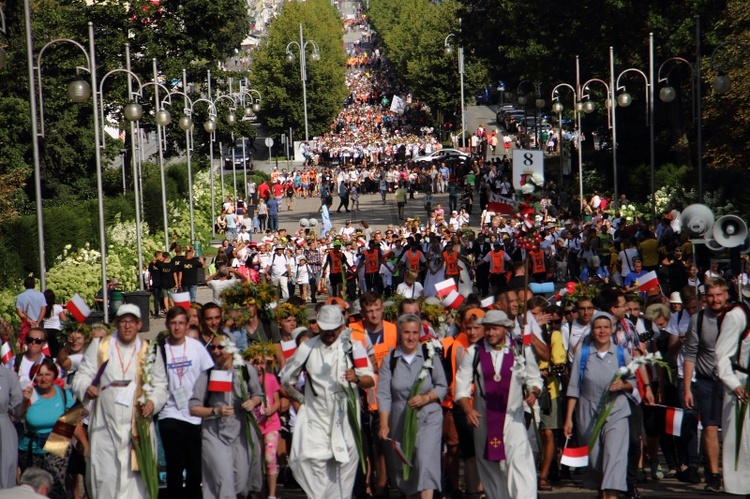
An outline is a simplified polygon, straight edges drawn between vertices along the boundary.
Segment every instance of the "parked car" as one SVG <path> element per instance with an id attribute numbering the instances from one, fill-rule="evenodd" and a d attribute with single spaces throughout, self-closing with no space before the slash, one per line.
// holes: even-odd
<path id="1" fill-rule="evenodd" d="M 470 160 L 470 155 L 457 149 L 449 148 L 444 148 L 422 156 L 415 157 L 413 161 L 420 165 L 429 164 L 438 164 L 444 162 L 449 163 L 451 162 L 466 163 Z"/>
<path id="2" fill-rule="evenodd" d="M 243 150 L 241 141 L 235 147 L 233 156 L 232 153 L 231 148 L 229 148 L 224 156 L 224 170 L 238 169 L 251 168 L 253 157 L 253 153 L 251 147 L 251 141 L 248 141 L 245 146 L 245 155 L 243 158 Z"/>

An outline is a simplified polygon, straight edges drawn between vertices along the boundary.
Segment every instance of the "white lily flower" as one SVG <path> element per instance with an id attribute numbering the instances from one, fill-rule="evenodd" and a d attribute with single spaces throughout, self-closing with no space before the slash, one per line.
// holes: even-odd
<path id="1" fill-rule="evenodd" d="M 621 377 L 627 376 L 631 371 L 629 367 L 628 367 L 622 366 L 624 367 L 620 367 L 618 372 Z"/>
<path id="2" fill-rule="evenodd" d="M 147 399 L 145 395 L 141 395 L 143 396 L 139 397 L 138 401 L 141 405 L 145 405 L 147 401 Z"/>
<path id="3" fill-rule="evenodd" d="M 146 384 L 143 384 L 142 389 L 144 393 L 149 393 L 153 392 L 154 389 L 152 385 L 148 383 L 144 383 Z"/>
<path id="4" fill-rule="evenodd" d="M 418 376 L 418 379 L 423 380 L 427 377 L 428 372 L 427 370 L 423 368 L 420 372 Z"/>

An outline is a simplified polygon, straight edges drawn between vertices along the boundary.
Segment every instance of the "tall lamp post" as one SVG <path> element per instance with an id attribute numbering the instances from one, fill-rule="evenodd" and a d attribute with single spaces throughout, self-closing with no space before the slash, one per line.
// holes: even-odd
<path id="1" fill-rule="evenodd" d="M 616 132 L 613 117 L 613 109 L 611 95 L 611 90 L 612 86 L 603 80 L 597 78 L 593 78 L 588 80 L 579 86 L 579 104 L 576 105 L 579 111 L 579 126 L 580 123 L 581 111 L 586 114 L 590 114 L 595 110 L 596 106 L 594 102 L 591 98 L 590 89 L 590 85 L 594 83 L 600 83 L 604 88 L 606 93 L 605 104 L 607 111 L 607 122 L 608 128 L 612 130 L 614 172 L 615 176 L 614 182 L 615 188 L 615 197 L 617 197 L 617 181 L 616 176 L 617 172 L 616 163 L 616 156 L 614 152 L 614 145 L 616 137 Z M 583 180 L 581 174 L 580 184 L 581 200 L 581 204 L 583 204 L 583 189 L 582 184 Z M 579 159 L 581 157 L 580 146 L 579 148 Z M 579 127 L 579 134 L 583 132 Z M 580 104 L 580 110 L 578 107 Z"/>
<path id="2" fill-rule="evenodd" d="M 629 68 L 622 71 L 616 78 L 613 94 L 622 91 L 616 98 L 616 104 L 622 107 L 628 107 L 632 102 L 632 97 L 626 90 L 625 86 L 620 84 L 620 80 L 626 73 L 634 73 L 639 75 L 644 79 L 645 85 L 644 90 L 647 108 L 646 123 L 650 131 L 650 162 L 652 217 L 652 223 L 655 223 L 656 219 L 655 176 L 655 141 L 654 118 L 654 46 L 653 33 L 649 34 L 649 74 L 648 76 L 641 70 L 634 68 Z M 619 201 L 617 198 L 617 179 L 615 179 L 615 200 L 614 205 L 616 210 Z M 613 149 L 615 156 L 617 145 L 613 140 Z M 613 108 L 613 123 L 615 112 L 616 105 Z"/>
<path id="3" fill-rule="evenodd" d="M 562 140 L 562 113 L 564 109 L 564 105 L 560 102 L 559 89 L 561 88 L 565 88 L 569 89 L 572 95 L 573 105 L 574 121 L 577 121 L 578 112 L 576 108 L 577 100 L 577 91 L 572 85 L 565 83 L 561 83 L 553 88 L 551 95 L 552 107 L 552 111 L 558 115 L 558 123 L 559 133 L 558 143 L 560 150 L 560 172 L 561 186 L 563 180 L 564 160 Z M 577 147 L 580 148 L 580 135 L 576 135 Z"/>
<path id="4" fill-rule="evenodd" d="M 465 73 L 464 54 L 463 47 L 459 45 L 458 50 L 458 71 L 460 78 L 460 100 L 461 120 L 462 132 L 461 130 L 462 144 L 462 148 L 466 150 L 466 132 L 465 107 L 465 101 L 464 78 Z M 456 35 L 452 33 L 447 35 L 444 41 L 444 50 L 446 55 L 450 56 L 453 50 L 452 46 L 448 40 Z M 459 27 L 461 24 L 461 19 L 459 19 Z"/>
<path id="5" fill-rule="evenodd" d="M 307 79 L 306 66 L 306 50 L 309 43 L 312 47 L 312 52 L 310 56 L 313 62 L 320 60 L 320 52 L 318 44 L 313 40 L 304 40 L 303 26 L 300 22 L 300 42 L 292 41 L 287 44 L 286 51 L 286 58 L 288 62 L 292 62 L 295 57 L 291 46 L 296 46 L 299 52 L 300 69 L 303 92 L 304 120 L 305 120 L 305 141 L 309 140 L 308 120 L 307 99 L 306 83 Z"/>
<path id="6" fill-rule="evenodd" d="M 29 0 L 25 0 L 24 4 L 29 82 L 32 143 L 35 177 L 40 264 L 41 269 L 40 278 L 42 290 L 46 287 L 46 268 L 44 257 L 43 217 L 41 199 L 39 138 L 44 137 L 44 112 L 41 62 L 45 50 L 56 43 L 69 43 L 79 48 L 84 55 L 87 65 L 76 69 L 88 72 L 91 78 L 91 85 L 81 79 L 76 79 L 68 85 L 68 96 L 74 102 L 83 103 L 92 95 L 91 88 L 97 89 L 94 31 L 92 22 L 88 22 L 89 51 L 80 43 L 70 39 L 58 39 L 50 41 L 40 50 L 35 65 L 33 53 L 33 41 L 31 27 L 31 12 Z M 101 262 L 101 280 L 102 284 L 104 321 L 109 322 L 108 311 L 106 251 L 106 235 L 104 221 L 104 212 L 102 170 L 100 143 L 100 127 L 98 111 L 98 94 L 93 92 L 93 110 L 95 149 L 98 201 L 99 227 Z M 38 86 L 38 108 L 35 86 Z M 40 122 L 36 121 L 38 111 Z"/>

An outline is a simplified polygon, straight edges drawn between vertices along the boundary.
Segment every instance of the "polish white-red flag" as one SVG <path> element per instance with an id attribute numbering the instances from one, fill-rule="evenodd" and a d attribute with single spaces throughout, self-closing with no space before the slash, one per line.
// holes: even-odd
<path id="1" fill-rule="evenodd" d="M 365 349 L 359 341 L 353 341 L 353 360 L 354 368 L 365 368 L 368 366 L 368 362 L 367 353 Z"/>
<path id="2" fill-rule="evenodd" d="M 8 364 L 13 357 L 13 353 L 9 342 L 4 342 L 0 348 L 0 364 L 4 365 Z"/>
<path id="3" fill-rule="evenodd" d="M 436 293 L 439 298 L 444 298 L 449 295 L 453 291 L 457 291 L 457 286 L 455 280 L 450 278 L 438 283 L 435 285 Z"/>
<path id="4" fill-rule="evenodd" d="M 282 341 L 281 346 L 284 359 L 286 360 L 292 357 L 296 351 L 297 345 L 295 340 L 290 340 L 288 341 Z"/>
<path id="5" fill-rule="evenodd" d="M 232 371 L 215 370 L 211 370 L 208 387 L 208 391 L 213 392 L 220 392 L 227 393 L 232 391 Z"/>
<path id="6" fill-rule="evenodd" d="M 45 356 L 49 357 L 52 357 L 51 351 L 49 347 L 49 343 L 47 341 L 42 348 L 42 352 Z"/>
<path id="7" fill-rule="evenodd" d="M 172 293 L 170 296 L 175 306 L 177 306 L 187 310 L 190 308 L 190 296 L 189 292 L 180 292 L 178 293 Z"/>
<path id="8" fill-rule="evenodd" d="M 636 280 L 638 284 L 640 292 L 645 292 L 652 288 L 659 287 L 658 277 L 655 271 L 651 271 Z"/>
<path id="9" fill-rule="evenodd" d="M 481 308 L 485 308 L 490 309 L 494 304 L 495 300 L 494 296 L 490 296 L 481 300 L 480 306 L 481 304 Z"/>
<path id="10" fill-rule="evenodd" d="M 672 407 L 666 407 L 666 419 L 665 432 L 670 435 L 677 436 L 677 437 L 681 436 L 681 429 L 683 417 L 683 409 Z"/>
<path id="11" fill-rule="evenodd" d="M 87 318 L 90 314 L 91 310 L 88 306 L 84 300 L 80 295 L 76 293 L 72 298 L 66 305 L 66 308 L 70 314 L 74 317 L 74 319 L 80 323 L 84 323 Z"/>
<path id="12" fill-rule="evenodd" d="M 458 291 L 454 289 L 448 295 L 444 297 L 441 303 L 446 308 L 453 310 L 460 308 L 463 303 L 465 299 Z"/>
<path id="13" fill-rule="evenodd" d="M 589 458 L 588 453 L 589 449 L 586 445 L 581 447 L 564 447 L 560 463 L 567 466 L 577 468 L 588 466 Z"/>

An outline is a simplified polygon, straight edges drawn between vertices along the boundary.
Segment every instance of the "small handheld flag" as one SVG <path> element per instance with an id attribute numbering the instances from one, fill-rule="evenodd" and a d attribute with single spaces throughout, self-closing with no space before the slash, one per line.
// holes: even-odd
<path id="1" fill-rule="evenodd" d="M 641 292 L 645 292 L 652 288 L 659 287 L 659 283 L 657 275 L 655 271 L 651 271 L 646 274 L 640 278 L 638 280 L 639 289 Z"/>
<path id="2" fill-rule="evenodd" d="M 409 460 L 404 454 L 400 443 L 397 441 L 389 438 L 388 441 L 391 443 L 392 449 L 397 458 L 404 464 L 412 468 L 412 464 Z"/>
<path id="3" fill-rule="evenodd" d="M 446 308 L 454 310 L 460 308 L 464 301 L 464 297 L 460 294 L 454 289 L 446 296 L 444 298 L 441 303 Z"/>
<path id="4" fill-rule="evenodd" d="M 190 296 L 189 292 L 181 292 L 179 293 L 172 293 L 170 296 L 175 305 L 184 309 L 187 310 L 190 308 Z"/>
<path id="5" fill-rule="evenodd" d="M 677 436 L 677 437 L 681 436 L 681 428 L 683 417 L 683 409 L 671 407 L 666 407 L 666 419 L 665 432 L 670 435 Z"/>
<path id="6" fill-rule="evenodd" d="M 0 348 L 0 364 L 4 365 L 8 363 L 13 357 L 13 353 L 10 345 L 8 342 L 4 342 Z"/>
<path id="7" fill-rule="evenodd" d="M 364 348 L 358 341 L 353 343 L 353 362 L 355 368 L 366 368 L 368 364 L 367 354 Z"/>
<path id="8" fill-rule="evenodd" d="M 589 459 L 587 446 L 577 447 L 566 447 L 563 450 L 560 465 L 566 465 L 570 467 L 579 468 L 588 466 Z"/>
<path id="9" fill-rule="evenodd" d="M 295 340 L 290 340 L 288 341 L 282 341 L 281 346 L 284 359 L 286 360 L 292 357 L 296 350 L 297 346 Z"/>
<path id="10" fill-rule="evenodd" d="M 66 305 L 66 309 L 70 312 L 74 319 L 80 323 L 83 323 L 91 313 L 90 309 L 84 300 L 80 295 L 76 293 L 72 298 Z"/>
<path id="11" fill-rule="evenodd" d="M 232 371 L 211 370 L 208 387 L 208 391 L 226 393 L 231 392 L 232 388 Z"/>
<path id="12" fill-rule="evenodd" d="M 457 290 L 457 286 L 455 281 L 451 278 L 450 278 L 436 284 L 435 286 L 437 295 L 439 298 L 443 298 L 447 296 L 452 292 Z"/>

